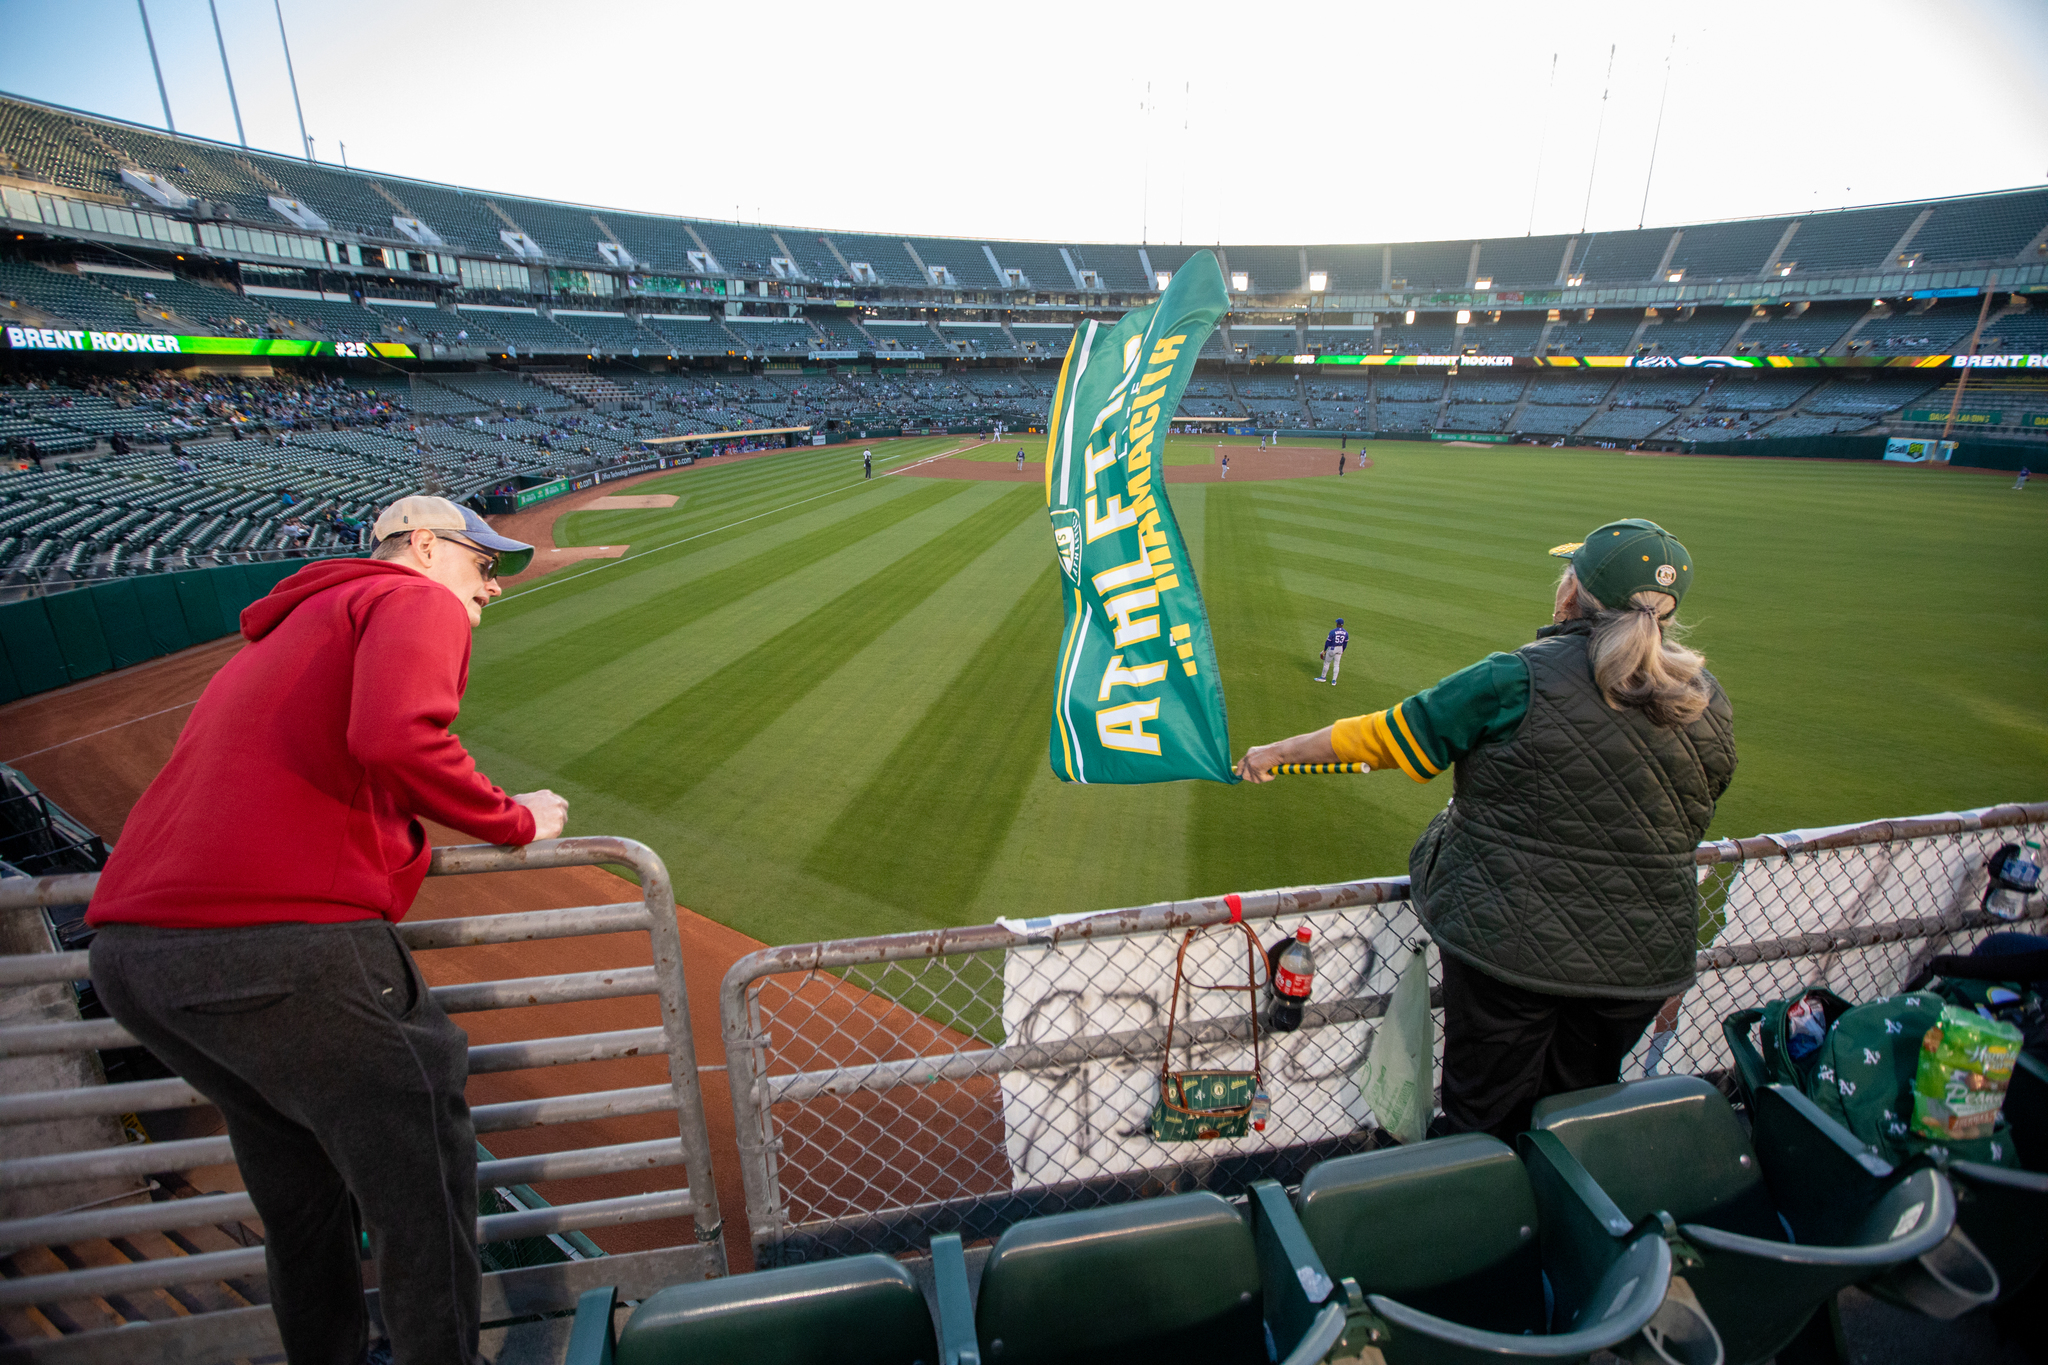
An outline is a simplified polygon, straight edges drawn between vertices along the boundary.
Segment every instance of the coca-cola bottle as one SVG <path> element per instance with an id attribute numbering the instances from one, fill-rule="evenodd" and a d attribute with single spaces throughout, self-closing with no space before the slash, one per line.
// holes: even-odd
<path id="1" fill-rule="evenodd" d="M 1268 950 L 1269 967 L 1267 1025 L 1274 1032 L 1293 1032 L 1303 1023 L 1303 1008 L 1311 996 L 1314 972 L 1314 961 L 1310 943 L 1312 932 L 1310 926 L 1302 924 L 1291 939 L 1278 942 Z"/>

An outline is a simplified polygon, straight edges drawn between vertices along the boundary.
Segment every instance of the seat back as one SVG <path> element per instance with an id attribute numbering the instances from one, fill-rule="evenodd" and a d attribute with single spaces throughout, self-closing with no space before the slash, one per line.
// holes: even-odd
<path id="1" fill-rule="evenodd" d="M 868 1255 L 670 1286 L 642 1302 L 618 1338 L 616 1365 L 688 1365 L 708 1361 L 745 1361 L 754 1365 L 937 1365 L 937 1348 L 932 1316 L 914 1279 L 900 1263 L 883 1255 Z"/>
<path id="2" fill-rule="evenodd" d="M 1729 1104 L 1713 1086 L 1696 1077 L 1674 1075 L 1583 1090 L 1546 1098 L 1536 1104 L 1530 1128 L 1553 1133 L 1631 1221 L 1662 1209 L 1682 1224 L 1695 1223 L 1772 1241 L 1785 1240 L 1755 1156 Z"/>
<path id="3" fill-rule="evenodd" d="M 1524 1167 L 1509 1148 L 1488 1134 L 1467 1134 L 1321 1162 L 1304 1175 L 1297 1200 L 1302 1224 L 1332 1278 L 1354 1277 L 1365 1292 L 1394 1298 L 1429 1313 L 1485 1330 L 1512 1333 L 1546 1330 L 1535 1199 Z"/>
<path id="4" fill-rule="evenodd" d="M 1185 1362 L 1264 1360 L 1265 1354 L 1260 1273 L 1251 1231 L 1232 1206 L 1213 1193 L 1200 1192 L 1030 1219 L 1012 1226 L 1000 1237 L 982 1271 L 975 1321 L 984 1365 L 1048 1365 L 1126 1357 Z"/>

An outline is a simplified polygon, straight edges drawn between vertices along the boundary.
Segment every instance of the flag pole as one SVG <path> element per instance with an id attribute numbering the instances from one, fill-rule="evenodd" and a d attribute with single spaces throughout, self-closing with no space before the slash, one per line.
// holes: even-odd
<path id="1" fill-rule="evenodd" d="M 1314 775 L 1368 773 L 1373 771 L 1371 765 L 1361 762 L 1345 762 L 1341 763 L 1283 763 L 1275 765 L 1267 771 L 1275 775 Z"/>

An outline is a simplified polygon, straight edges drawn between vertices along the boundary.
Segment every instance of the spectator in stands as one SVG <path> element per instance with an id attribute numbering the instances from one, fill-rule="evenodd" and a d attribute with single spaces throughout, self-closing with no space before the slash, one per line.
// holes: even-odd
<path id="1" fill-rule="evenodd" d="M 1552 623 L 1515 654 L 1495 654 L 1389 709 L 1247 751 L 1237 772 L 1262 783 L 1281 762 L 1363 762 L 1425 782 L 1455 764 L 1455 800 L 1433 819 L 1410 853 L 1412 896 L 1444 959 L 1444 1129 L 1487 1132 L 1508 1140 L 1527 1127 L 1534 1103 L 1547 1095 L 1616 1081 L 1621 1062 L 1661 1008 L 1693 983 L 1699 898 L 1692 854 L 1736 765 L 1730 704 L 1700 656 L 1680 645 L 1672 618 L 1692 578 L 1691 555 L 1656 524 L 1635 519 L 1601 526 L 1584 542 L 1551 551 L 1572 561 L 1557 585 Z"/>
<path id="2" fill-rule="evenodd" d="M 406 914 L 428 868 L 427 817 L 490 843 L 523 844 L 560 834 L 567 804 L 549 791 L 509 796 L 482 776 L 447 726 L 460 706 L 472 629 L 497 589 L 496 571 L 523 568 L 532 551 L 442 498 L 406 497 L 384 511 L 376 559 L 323 560 L 290 577 L 243 614 L 249 645 L 207 684 L 165 768 L 135 806 L 92 901 L 92 980 L 115 1018 L 222 1111 L 249 1194 L 265 1224 L 270 1296 L 289 1360 L 361 1362 L 370 1346 L 359 1258 L 358 1214 L 376 1252 L 383 1320 L 397 1361 L 478 1362 L 479 1275 L 475 1138 L 464 1097 L 468 1039 L 435 1002 L 392 924 Z"/>

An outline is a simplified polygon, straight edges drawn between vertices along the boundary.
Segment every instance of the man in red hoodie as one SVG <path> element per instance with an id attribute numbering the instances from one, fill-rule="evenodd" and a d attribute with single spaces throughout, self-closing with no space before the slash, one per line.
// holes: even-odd
<path id="1" fill-rule="evenodd" d="M 249 1194 L 264 1222 L 272 1304 L 291 1365 L 361 1365 L 370 1346 L 358 1252 L 358 1217 L 371 1236 L 391 1357 L 402 1365 L 470 1365 L 477 1360 L 479 1292 L 475 1139 L 466 1103 L 467 1039 L 433 999 L 396 930 L 428 871 L 427 817 L 491 843 L 516 845 L 561 834 L 567 803 L 548 790 L 510 796 L 486 779 L 449 729 L 466 685 L 471 631 L 500 587 L 495 577 L 525 567 L 533 548 L 498 535 L 476 514 L 438 497 L 407 497 L 387 508 L 375 524 L 373 558 L 323 561 L 299 571 L 241 614 L 247 645 L 207 685 L 163 770 L 132 811 L 91 903 L 93 983 L 115 1018 L 222 1111 Z"/>

